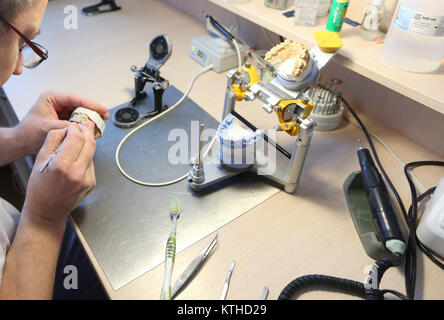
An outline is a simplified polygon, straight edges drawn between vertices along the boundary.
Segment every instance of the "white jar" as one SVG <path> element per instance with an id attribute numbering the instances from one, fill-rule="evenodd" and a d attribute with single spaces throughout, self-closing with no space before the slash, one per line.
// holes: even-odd
<path id="1" fill-rule="evenodd" d="M 331 5 L 331 0 L 320 0 L 319 3 L 319 7 L 317 13 L 317 17 L 324 17 L 328 15 Z"/>
<path id="2" fill-rule="evenodd" d="M 438 69 L 444 57 L 444 1 L 430 0 L 399 0 L 382 48 L 382 56 L 388 63 L 405 70 L 415 72 L 432 72 Z"/>
<path id="3" fill-rule="evenodd" d="M 256 145 L 263 137 L 263 133 L 260 129 L 253 132 L 251 130 L 242 128 L 231 113 L 219 124 L 217 131 L 217 136 L 219 141 L 220 147 L 219 155 L 221 164 L 228 170 L 235 170 L 246 169 L 250 167 L 255 163 L 256 155 Z"/>

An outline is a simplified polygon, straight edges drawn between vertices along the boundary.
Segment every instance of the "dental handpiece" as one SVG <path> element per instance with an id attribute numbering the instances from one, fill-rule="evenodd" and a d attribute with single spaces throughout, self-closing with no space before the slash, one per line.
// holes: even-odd
<path id="1" fill-rule="evenodd" d="M 362 178 L 369 203 L 372 213 L 376 221 L 376 224 L 383 242 L 387 250 L 398 256 L 403 256 L 405 249 L 405 244 L 402 233 L 397 220 L 395 211 L 389 193 L 381 176 L 375 165 L 370 153 L 369 150 L 361 146 L 357 152 L 361 169 Z"/>

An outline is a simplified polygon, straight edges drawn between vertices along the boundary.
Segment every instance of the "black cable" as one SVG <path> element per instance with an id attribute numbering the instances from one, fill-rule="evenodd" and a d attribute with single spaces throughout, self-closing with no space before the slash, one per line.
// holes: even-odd
<path id="1" fill-rule="evenodd" d="M 409 300 L 407 299 L 409 298 L 404 295 L 394 290 L 386 289 L 382 290 L 379 291 L 384 295 L 387 293 L 390 293 L 396 296 L 402 300 Z"/>
<path id="2" fill-rule="evenodd" d="M 411 289 L 415 287 L 413 283 L 416 275 L 416 251 L 413 247 L 415 246 L 415 241 L 412 241 L 412 236 L 411 227 L 409 223 L 409 218 L 405 209 L 405 207 L 396 189 L 386 173 L 384 169 L 381 164 L 372 140 L 369 133 L 364 125 L 358 116 L 345 99 L 344 97 L 340 97 L 344 104 L 347 108 L 352 114 L 361 127 L 367 139 L 377 165 L 381 172 L 386 182 L 389 186 L 393 193 L 400 207 L 406 223 L 410 232 L 409 233 L 408 240 L 406 245 L 405 258 L 405 266 L 408 270 L 406 269 L 405 284 L 407 295 L 409 299 L 414 299 L 414 290 Z"/>
<path id="3" fill-rule="evenodd" d="M 361 298 L 365 298 L 365 289 L 364 284 L 356 281 L 329 276 L 313 274 L 314 275 L 307 275 L 297 278 L 291 282 L 283 289 L 278 298 L 278 300 L 289 300 L 293 297 L 296 297 L 299 292 L 309 287 L 318 286 L 323 286 L 331 288 L 337 291 L 342 291 L 352 295 L 357 296 Z"/>
<path id="4" fill-rule="evenodd" d="M 409 209 L 408 218 L 407 222 L 409 230 L 409 237 L 406 248 L 405 261 L 405 266 L 404 264 L 405 272 L 405 276 L 406 288 L 407 296 L 411 299 L 413 299 L 416 285 L 416 275 L 417 257 L 417 253 L 416 248 L 417 240 L 415 230 L 416 229 L 415 224 L 411 218 L 411 214 L 413 206 L 413 202 L 412 205 Z M 419 198 L 415 200 L 415 204 L 425 199 L 435 191 L 435 186 L 422 194 Z"/>
<path id="5" fill-rule="evenodd" d="M 407 299 L 404 295 L 394 290 L 380 290 L 379 287 L 381 280 L 386 270 L 394 265 L 386 258 L 384 258 L 375 262 L 375 267 L 377 274 L 376 284 L 371 284 L 367 286 L 363 283 L 347 279 L 315 274 L 311 275 L 307 275 L 297 278 L 291 282 L 283 289 L 278 298 L 278 300 L 289 300 L 294 297 L 296 297 L 302 290 L 317 286 L 321 286 L 330 288 L 336 291 L 340 291 L 349 294 L 368 300 L 383 300 L 386 293 L 391 293 L 404 300 Z M 371 270 L 370 273 L 372 273 L 374 269 Z M 370 279 L 373 279 L 370 274 Z"/>
<path id="6" fill-rule="evenodd" d="M 281 293 L 278 299 L 289 299 L 304 288 L 316 285 L 325 286 L 367 299 L 383 299 L 385 294 L 390 293 L 403 300 L 414 299 L 415 288 L 416 284 L 416 264 L 417 260 L 416 245 L 424 252 L 429 259 L 444 270 L 444 264 L 434 257 L 428 248 L 424 246 L 416 236 L 417 210 L 418 203 L 422 201 L 432 194 L 436 188 L 431 188 L 418 197 L 416 191 L 414 184 L 409 174 L 409 170 L 422 166 L 444 166 L 444 162 L 434 161 L 422 161 L 409 163 L 405 166 L 404 171 L 410 187 L 412 198 L 412 203 L 407 214 L 403 203 L 397 191 L 381 164 L 372 140 L 368 131 L 358 116 L 345 99 L 341 97 L 344 104 L 360 125 L 367 139 L 376 162 L 386 182 L 389 186 L 394 194 L 401 209 L 406 223 L 409 230 L 409 234 L 405 254 L 405 284 L 407 296 L 404 295 L 394 290 L 379 290 L 379 285 L 383 274 L 392 264 L 385 258 L 376 262 L 376 267 L 378 271 L 377 289 L 366 289 L 364 284 L 351 280 L 322 275 L 309 275 L 297 278 L 287 285 Z"/>
<path id="7" fill-rule="evenodd" d="M 444 264 L 437 259 L 433 255 L 427 247 L 423 245 L 416 235 L 416 230 L 418 203 L 423 200 L 434 192 L 435 188 L 430 189 L 418 197 L 417 195 L 415 186 L 410 176 L 409 171 L 415 168 L 423 166 L 444 166 L 444 162 L 436 161 L 420 161 L 408 163 L 404 168 L 404 172 L 408 181 L 411 193 L 412 203 L 407 216 L 407 225 L 408 223 L 410 233 L 406 252 L 405 271 L 407 296 L 413 300 L 416 286 L 416 277 L 417 255 L 416 246 L 418 246 L 425 255 L 437 266 L 444 270 Z"/>
<path id="8" fill-rule="evenodd" d="M 435 257 L 433 255 L 427 247 L 416 237 L 418 246 L 423 252 L 425 254 L 429 257 L 429 259 L 442 269 L 444 269 L 444 264 Z M 418 197 L 418 203 L 420 202 L 429 196 L 435 191 L 436 187 L 432 187 L 424 193 Z M 409 209 L 409 216 L 412 209 L 412 205 Z"/>
<path id="9" fill-rule="evenodd" d="M 409 231 L 408 241 L 407 242 L 405 256 L 405 285 L 408 299 L 414 299 L 415 286 L 416 280 L 416 263 L 417 259 L 416 248 L 417 244 L 420 248 L 432 262 L 444 269 L 444 265 L 434 257 L 426 247 L 417 239 L 416 235 L 417 209 L 417 204 L 428 196 L 433 193 L 434 188 L 430 189 L 418 198 L 414 184 L 407 171 L 411 168 L 426 165 L 433 165 L 444 166 L 444 162 L 434 161 L 426 161 L 414 162 L 406 165 L 404 169 L 412 194 L 412 204 L 409 209 L 409 213 L 406 212 L 405 207 L 396 189 L 383 168 L 381 164 L 372 140 L 366 128 L 358 116 L 345 99 L 341 97 L 342 100 L 349 111 L 350 111 L 361 127 L 368 141 L 376 162 L 387 183 L 391 189 L 400 207 Z"/>
<path id="10" fill-rule="evenodd" d="M 385 258 L 376 262 L 378 272 L 377 289 L 365 289 L 364 284 L 351 280 L 322 275 L 309 275 L 297 278 L 287 285 L 283 290 L 278 298 L 280 300 L 289 299 L 299 291 L 306 287 L 317 285 L 326 286 L 337 290 L 341 290 L 354 295 L 368 299 L 382 299 L 386 293 L 391 293 L 403 300 L 414 299 L 414 295 L 416 282 L 416 245 L 438 266 L 444 269 L 444 264 L 434 257 L 432 253 L 422 244 L 416 236 L 417 208 L 419 202 L 425 199 L 434 192 L 435 187 L 431 188 L 418 197 L 416 191 L 414 184 L 409 174 L 409 169 L 427 165 L 434 166 L 444 166 L 444 162 L 434 161 L 427 161 L 413 162 L 406 165 L 404 169 L 411 190 L 412 198 L 412 203 L 407 214 L 404 205 L 396 189 L 382 166 L 369 133 L 364 125 L 358 116 L 345 99 L 341 97 L 344 104 L 360 125 L 368 141 L 375 160 L 386 182 L 391 189 L 400 207 L 409 230 L 409 234 L 406 248 L 405 259 L 405 284 L 407 296 L 404 295 L 394 290 L 379 290 L 379 284 L 383 274 L 392 264 Z"/>
<path id="11" fill-rule="evenodd" d="M 280 300 L 289 300 L 304 289 L 315 286 L 322 286 L 330 288 L 334 290 L 343 292 L 369 300 L 382 300 L 385 294 L 390 293 L 403 300 L 413 299 L 415 289 L 416 271 L 416 250 L 415 250 L 406 255 L 406 281 L 408 292 L 407 297 L 398 291 L 387 289 L 379 290 L 379 285 L 383 275 L 388 268 L 393 264 L 387 259 L 383 258 L 375 263 L 378 271 L 377 276 L 377 288 L 373 289 L 366 289 L 363 283 L 358 282 L 351 280 L 323 275 L 308 275 L 300 277 L 294 280 L 285 287 L 278 298 Z M 424 200 L 435 191 L 436 187 L 432 187 L 418 197 L 414 196 L 414 200 L 409 211 L 409 216 L 413 206 Z M 432 261 L 436 260 L 438 265 L 444 269 L 444 265 L 435 258 L 419 240 L 415 237 L 418 243 L 422 245 L 422 248 Z M 415 235 L 415 232 L 410 232 L 410 235 Z M 409 242 L 411 247 L 413 242 Z M 444 166 L 444 162 L 440 164 Z M 410 263 L 411 267 L 407 267 Z M 413 250 L 411 248 L 407 250 Z"/>
<path id="12" fill-rule="evenodd" d="M 264 140 L 269 143 L 285 156 L 289 159 L 291 159 L 291 154 L 278 144 L 272 140 L 265 134 L 264 135 Z M 240 114 L 233 110 L 232 109 L 231 113 L 248 127 L 252 130 L 256 132 L 257 128 L 247 120 L 240 115 Z"/>
<path id="13" fill-rule="evenodd" d="M 368 300 L 382 300 L 385 293 L 390 293 L 394 294 L 402 299 L 406 299 L 408 298 L 396 291 L 392 290 L 379 290 L 379 285 L 384 273 L 392 264 L 386 257 L 376 262 L 376 267 L 378 274 L 376 288 L 368 288 L 362 283 L 351 280 L 323 275 L 309 275 L 300 277 L 294 280 L 284 288 L 278 298 L 280 300 L 285 300 L 289 299 L 301 290 L 307 287 L 318 285 L 325 286 L 367 299 Z M 347 107 L 358 122 L 363 130 L 366 136 L 377 164 L 381 172 L 397 198 L 401 208 L 405 212 L 404 206 L 396 190 L 382 167 L 370 136 L 367 130 L 361 120 L 350 106 L 346 100 L 342 96 L 342 100 Z"/>
<path id="14" fill-rule="evenodd" d="M 341 99 L 344 103 L 347 108 L 352 114 L 361 127 L 367 139 L 377 165 L 381 172 L 385 180 L 394 194 L 397 201 L 400 207 L 405 219 L 407 218 L 407 213 L 404 205 L 396 189 L 383 168 L 380 161 L 375 148 L 372 140 L 369 133 L 364 125 L 358 116 L 355 112 L 350 106 L 348 102 L 342 96 Z"/>
<path id="15" fill-rule="evenodd" d="M 208 18 L 211 24 L 224 36 L 230 41 L 235 40 L 235 37 L 227 30 L 217 21 L 211 16 L 210 15 L 206 15 L 206 18 Z"/>

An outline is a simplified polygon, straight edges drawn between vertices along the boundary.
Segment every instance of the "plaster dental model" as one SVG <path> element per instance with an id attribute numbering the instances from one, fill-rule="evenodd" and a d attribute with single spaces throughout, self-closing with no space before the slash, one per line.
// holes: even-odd
<path id="1" fill-rule="evenodd" d="M 95 138 L 98 139 L 102 136 L 105 130 L 105 124 L 103 120 L 100 115 L 96 112 L 92 110 L 82 107 L 77 107 L 73 112 L 69 121 L 71 122 L 75 122 L 80 124 L 85 125 L 89 122 L 93 122 L 95 125 Z"/>
<path id="2" fill-rule="evenodd" d="M 313 64 L 308 48 L 301 43 L 287 39 L 283 42 L 270 49 L 265 56 L 265 60 L 272 64 L 279 76 L 288 81 L 302 81 L 309 75 L 312 70 Z"/>

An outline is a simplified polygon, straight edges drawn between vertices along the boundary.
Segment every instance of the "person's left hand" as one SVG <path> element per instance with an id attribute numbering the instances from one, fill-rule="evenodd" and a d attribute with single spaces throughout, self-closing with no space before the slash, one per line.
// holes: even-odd
<path id="1" fill-rule="evenodd" d="M 92 101 L 73 94 L 67 94 L 48 91 L 43 93 L 35 104 L 23 120 L 15 129 L 17 140 L 23 150 L 23 156 L 28 155 L 36 155 L 42 147 L 47 135 L 50 130 L 62 129 L 67 127 L 69 123 L 68 121 L 73 111 L 80 106 L 93 110 L 99 113 L 105 121 L 109 118 L 109 113 L 105 107 Z"/>

